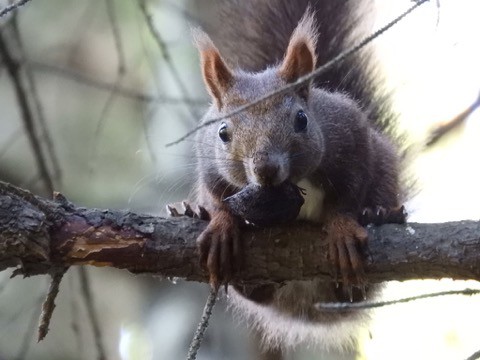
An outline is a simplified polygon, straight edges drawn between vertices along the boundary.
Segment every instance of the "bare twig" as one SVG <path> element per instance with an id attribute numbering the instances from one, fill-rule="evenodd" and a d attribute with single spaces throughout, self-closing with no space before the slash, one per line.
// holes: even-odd
<path id="1" fill-rule="evenodd" d="M 477 351 L 467 358 L 466 360 L 475 360 L 480 359 L 480 350 Z"/>
<path id="2" fill-rule="evenodd" d="M 196 16 L 188 11 L 183 7 L 181 5 L 180 6 L 178 1 L 172 0 L 174 1 L 166 1 L 162 2 L 162 5 L 169 8 L 174 12 L 178 14 L 181 18 L 188 21 L 188 23 L 194 24 L 197 26 L 201 27 L 203 30 L 208 32 L 209 28 L 209 24 L 207 22 L 203 21 L 197 16 Z"/>
<path id="3" fill-rule="evenodd" d="M 0 280 L 0 296 L 7 286 L 10 280 L 8 277 L 6 277 Z"/>
<path id="4" fill-rule="evenodd" d="M 52 278 L 47 295 L 42 307 L 42 312 L 40 317 L 40 321 L 38 329 L 38 342 L 44 339 L 48 332 L 49 328 L 50 321 L 55 307 L 55 300 L 57 295 L 58 295 L 60 283 L 67 269 L 68 268 L 57 268 L 52 270 L 51 275 Z"/>
<path id="5" fill-rule="evenodd" d="M 9 137 L 4 143 L 0 149 L 0 159 L 1 159 L 15 142 L 20 139 L 20 135 L 21 136 L 23 132 L 21 128 L 17 128 Z"/>
<path id="6" fill-rule="evenodd" d="M 125 73 L 119 73 L 116 80 L 112 90 L 109 94 L 108 97 L 103 106 L 98 119 L 94 134 L 93 145 L 91 149 L 91 155 L 89 164 L 91 173 L 93 171 L 97 154 L 97 148 L 100 141 L 101 135 L 104 128 L 107 116 L 111 109 L 117 96 L 117 89 L 120 85 Z"/>
<path id="7" fill-rule="evenodd" d="M 46 147 L 53 169 L 53 177 L 57 186 L 60 182 L 62 177 L 61 168 L 56 153 L 55 148 L 44 114 L 43 106 L 40 101 L 39 95 L 32 71 L 27 61 L 20 32 L 18 26 L 17 18 L 12 19 L 12 24 L 15 36 L 17 41 L 21 59 L 21 63 L 25 65 L 25 69 L 26 79 L 31 92 L 33 103 L 34 104 L 37 118 L 40 125 L 41 131 L 40 137 L 45 140 Z"/>
<path id="8" fill-rule="evenodd" d="M 79 318 L 78 299 L 76 295 L 77 290 L 74 286 L 74 280 L 78 277 L 76 276 L 80 277 L 78 273 L 70 271 L 70 276 L 68 280 L 69 289 L 68 293 L 70 296 L 70 305 L 71 323 L 70 323 L 73 334 L 76 341 L 76 353 L 78 358 L 81 359 L 82 357 L 83 344 L 82 343 L 82 335 L 79 323 Z"/>
<path id="9" fill-rule="evenodd" d="M 14 87 L 18 103 L 22 116 L 24 126 L 40 173 L 46 188 L 49 193 L 53 193 L 54 189 L 53 181 L 48 169 L 47 163 L 43 153 L 41 145 L 35 129 L 34 116 L 29 102 L 25 84 L 21 74 L 22 68 L 20 61 L 13 56 L 10 49 L 9 49 L 3 32 L 0 32 L 0 54 L 1 54 L 7 70 Z"/>
<path id="10" fill-rule="evenodd" d="M 195 360 L 199 349 L 203 340 L 205 332 L 209 324 L 209 320 L 211 316 L 213 309 L 217 299 L 217 289 L 212 288 L 208 297 L 203 311 L 201 320 L 198 326 L 190 345 L 189 350 L 187 356 L 187 360 Z"/>
<path id="11" fill-rule="evenodd" d="M 332 311 L 332 312 L 356 309 L 368 309 L 382 307 L 396 304 L 405 303 L 422 299 L 444 296 L 451 295 L 476 295 L 480 294 L 480 289 L 471 289 L 467 288 L 462 290 L 457 290 L 445 291 L 421 295 L 399 299 L 388 301 L 371 302 L 367 301 L 355 303 L 319 303 L 314 306 L 319 310 L 324 311 Z"/>
<path id="12" fill-rule="evenodd" d="M 440 11 L 441 13 L 440 6 L 440 0 L 436 0 L 437 13 L 436 26 L 438 28 L 440 21 Z"/>
<path id="13" fill-rule="evenodd" d="M 166 147 L 178 144 L 202 128 L 238 114 L 249 109 L 262 102 L 273 97 L 288 93 L 305 84 L 308 83 L 315 78 L 325 73 L 333 68 L 348 57 L 359 51 L 365 46 L 395 25 L 421 5 L 429 1 L 430 0 L 421 0 L 390 22 L 378 30 L 355 45 L 349 48 L 309 74 L 299 78 L 294 82 L 286 85 L 276 90 L 270 92 L 244 105 L 238 107 L 225 115 L 207 120 L 184 135 L 175 141 L 166 144 Z"/>
<path id="14" fill-rule="evenodd" d="M 102 335 L 99 323 L 94 306 L 93 299 L 91 292 L 90 285 L 90 280 L 87 272 L 85 267 L 81 267 L 79 271 L 82 296 L 83 296 L 87 310 L 88 316 L 92 327 L 94 339 L 97 351 L 97 356 L 98 360 L 106 360 L 106 354 L 103 346 Z"/>
<path id="15" fill-rule="evenodd" d="M 426 146 L 428 147 L 434 144 L 444 136 L 452 130 L 456 128 L 464 122 L 480 105 L 480 92 L 478 98 L 469 106 L 463 111 L 448 121 L 435 127 L 431 132 L 427 141 Z"/>
<path id="16" fill-rule="evenodd" d="M 97 79 L 94 79 L 78 72 L 65 68 L 40 62 L 33 61 L 28 64 L 31 64 L 33 68 L 39 71 L 49 72 L 80 83 L 97 88 L 97 89 L 105 91 L 111 91 L 115 90 L 120 96 L 143 102 L 148 102 L 166 104 L 182 105 L 186 104 L 190 106 L 199 106 L 203 107 L 209 104 L 206 100 L 190 98 L 181 98 L 165 96 L 155 96 L 147 94 L 131 89 L 115 85 L 111 83 L 103 82 Z"/>
<path id="17" fill-rule="evenodd" d="M 114 38 L 115 46 L 117 50 L 118 61 L 117 74 L 120 75 L 124 74 L 126 69 L 126 63 L 124 50 L 119 28 L 118 21 L 113 0 L 106 0 L 107 12 L 109 20 L 112 30 Z"/>
<path id="18" fill-rule="evenodd" d="M 41 304 L 43 297 L 42 295 L 35 303 L 35 306 L 33 307 L 33 311 L 25 332 L 17 355 L 15 358 L 17 360 L 21 360 L 25 359 L 30 349 L 32 342 L 33 336 L 34 338 L 35 323 L 38 321 L 40 309 L 37 305 Z"/>
<path id="19" fill-rule="evenodd" d="M 149 121 L 152 117 L 155 111 L 154 110 L 150 110 L 148 114 L 149 115 L 144 116 L 143 115 L 141 120 L 142 122 L 142 127 L 146 146 L 147 146 L 148 153 L 152 162 L 155 166 L 154 167 L 159 169 L 157 156 L 151 140 L 149 128 Z"/>
<path id="20" fill-rule="evenodd" d="M 177 69 L 174 64 L 169 51 L 160 33 L 154 25 L 152 16 L 148 10 L 146 6 L 146 0 L 138 0 L 140 9 L 144 17 L 149 30 L 155 40 L 157 44 L 161 54 L 181 93 L 183 97 L 187 98 L 189 97 L 189 93 Z M 194 109 L 190 107 L 188 107 L 189 110 L 194 119 L 197 120 L 198 115 Z"/>
<path id="21" fill-rule="evenodd" d="M 18 8 L 23 6 L 29 2 L 31 0 L 20 0 L 16 2 L 11 4 L 12 5 L 7 6 L 0 10 L 0 18 L 13 11 L 18 9 Z"/>

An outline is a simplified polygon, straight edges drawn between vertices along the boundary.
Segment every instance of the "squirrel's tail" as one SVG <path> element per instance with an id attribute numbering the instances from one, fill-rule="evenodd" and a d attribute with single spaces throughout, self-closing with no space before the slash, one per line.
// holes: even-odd
<path id="1" fill-rule="evenodd" d="M 369 0 L 357 1 L 330 0 L 234 0 L 232 1 L 220 1 L 220 19 L 216 28 L 211 35 L 226 61 L 247 71 L 260 71 L 273 64 L 279 63 L 284 56 L 291 34 L 308 7 L 314 12 L 319 34 L 316 44 L 317 66 L 321 66 L 371 32 L 372 18 L 373 2 Z M 386 96 L 381 75 L 375 71 L 375 58 L 370 46 L 358 52 L 315 80 L 316 86 L 323 88 L 347 93 L 359 103 L 375 126 L 394 140 L 398 137 L 394 133 L 396 118 L 391 110 L 390 97 Z"/>

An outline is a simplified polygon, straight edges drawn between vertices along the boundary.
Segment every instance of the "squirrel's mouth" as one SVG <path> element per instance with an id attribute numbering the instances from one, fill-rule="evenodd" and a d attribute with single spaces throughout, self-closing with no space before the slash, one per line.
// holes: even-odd
<path id="1" fill-rule="evenodd" d="M 288 180 L 290 173 L 290 166 L 287 154 L 276 151 L 258 151 L 246 162 L 245 170 L 249 184 L 254 184 L 260 187 L 279 187 L 283 186 L 282 184 Z"/>
<path id="2" fill-rule="evenodd" d="M 295 220 L 299 213 L 304 201 L 302 189 L 296 185 L 289 181 L 285 181 L 277 186 L 261 186 L 254 184 L 250 184 L 246 186 L 240 191 L 235 194 L 224 199 L 223 201 L 229 208 L 233 214 L 249 222 L 259 226 L 271 226 Z"/>

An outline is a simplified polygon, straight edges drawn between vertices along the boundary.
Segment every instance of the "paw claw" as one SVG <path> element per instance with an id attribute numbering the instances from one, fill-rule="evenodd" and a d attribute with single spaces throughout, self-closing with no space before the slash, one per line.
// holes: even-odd
<path id="1" fill-rule="evenodd" d="M 348 295 L 349 300 L 352 304 L 353 300 L 353 286 L 351 285 L 346 285 L 346 287 Z"/>
<path id="2" fill-rule="evenodd" d="M 190 205 L 190 204 L 185 201 L 182 201 L 182 206 L 184 211 L 184 215 L 192 218 L 196 217 L 196 215 L 192 209 Z"/>
<path id="3" fill-rule="evenodd" d="M 198 211 L 194 211 L 191 205 L 186 201 L 182 201 L 181 203 L 168 204 L 166 207 L 167 214 L 171 217 L 176 217 L 187 216 L 191 218 L 197 218 L 203 220 L 209 221 L 211 218 L 208 212 L 203 206 L 197 205 L 196 210 Z M 181 208 L 181 211 L 177 210 L 177 206 Z"/>
<path id="4" fill-rule="evenodd" d="M 212 275 L 210 277 L 209 283 L 212 289 L 215 289 L 213 290 L 218 291 L 219 287 L 219 283 L 217 277 L 216 277 Z"/>
<path id="5" fill-rule="evenodd" d="M 366 288 L 367 287 L 363 284 L 359 286 L 362 296 L 363 300 L 366 301 L 367 299 Z"/>
<path id="6" fill-rule="evenodd" d="M 332 269 L 332 274 L 333 280 L 336 286 L 337 289 L 339 286 L 338 271 L 336 266 L 333 266 Z"/>
<path id="7" fill-rule="evenodd" d="M 203 207 L 199 205 L 197 206 L 198 212 L 197 210 L 198 216 L 201 220 L 205 220 L 209 221 L 210 219 L 210 215 L 207 210 Z"/>
<path id="8" fill-rule="evenodd" d="M 389 223 L 395 223 L 402 224 L 406 222 L 407 214 L 405 207 L 402 205 L 395 207 L 388 207 L 376 206 L 372 208 L 365 208 L 359 217 L 359 221 L 362 226 L 365 226 L 369 224 L 381 225 Z"/>
<path id="9" fill-rule="evenodd" d="M 171 205 L 166 205 L 166 209 L 167 213 L 170 217 L 180 217 L 180 215 L 175 207 Z"/>

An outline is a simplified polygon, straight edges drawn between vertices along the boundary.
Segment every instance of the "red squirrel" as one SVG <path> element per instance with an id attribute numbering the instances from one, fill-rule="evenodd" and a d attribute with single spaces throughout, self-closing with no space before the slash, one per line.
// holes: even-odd
<path id="1" fill-rule="evenodd" d="M 308 341 L 323 344 L 325 348 L 345 346 L 352 343 L 354 327 L 365 317 L 365 312 L 322 313 L 313 308 L 316 302 L 359 300 L 372 297 L 380 288 L 376 285 L 365 286 L 363 247 L 367 244 L 367 232 L 359 222 L 366 209 L 397 209 L 401 202 L 401 188 L 399 180 L 400 158 L 393 142 L 383 129 L 393 121 L 383 109 L 370 73 L 369 55 L 364 53 L 346 61 L 311 84 L 306 84 L 292 92 L 275 96 L 226 119 L 200 129 L 196 137 L 196 155 L 198 159 L 198 179 L 195 186 L 196 202 L 208 211 L 210 222 L 198 239 L 200 259 L 208 271 L 213 286 L 228 283 L 242 265 L 241 220 L 235 216 L 223 200 L 252 184 L 261 187 L 274 187 L 288 181 L 306 190 L 305 201 L 297 218 L 322 223 L 327 232 L 332 271 L 344 286 L 317 281 L 296 281 L 276 286 L 272 285 L 249 289 L 235 283 L 231 296 L 233 306 L 248 317 L 256 328 L 262 331 L 265 344 L 273 346 L 286 346 Z M 351 2 L 339 1 L 308 1 L 251 1 L 228 3 L 221 24 L 221 30 L 213 35 L 219 49 L 207 34 L 197 30 L 194 35 L 200 54 L 203 79 L 213 102 L 202 121 L 222 116 L 304 76 L 348 46 L 359 18 Z"/>

